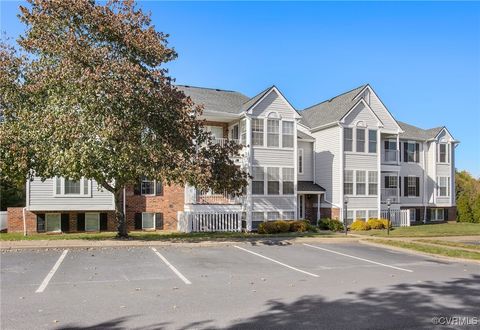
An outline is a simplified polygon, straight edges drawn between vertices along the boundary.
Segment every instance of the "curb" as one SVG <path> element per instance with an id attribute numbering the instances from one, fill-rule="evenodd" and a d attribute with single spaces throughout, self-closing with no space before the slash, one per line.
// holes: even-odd
<path id="1" fill-rule="evenodd" d="M 438 259 L 451 261 L 458 262 L 467 263 L 480 264 L 480 260 L 466 259 L 462 258 L 458 258 L 429 253 L 409 249 L 400 247 L 392 246 L 365 240 L 358 240 L 358 243 L 388 249 L 405 253 L 420 256 L 424 256 L 433 258 Z M 390 239 L 393 240 L 395 239 Z"/>

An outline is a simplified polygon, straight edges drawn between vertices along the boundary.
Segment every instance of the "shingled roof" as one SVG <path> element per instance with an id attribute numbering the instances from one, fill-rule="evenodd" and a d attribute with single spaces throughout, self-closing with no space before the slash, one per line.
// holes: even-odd
<path id="1" fill-rule="evenodd" d="M 208 111 L 225 112 L 227 113 L 238 114 L 242 112 L 244 103 L 248 102 L 250 98 L 238 92 L 226 90 L 207 88 L 180 85 L 176 86 L 176 87 L 190 97 L 195 104 L 199 105 L 203 105 L 205 110 Z"/>
<path id="2" fill-rule="evenodd" d="M 301 123 L 311 128 L 313 128 L 338 121 L 354 106 L 357 101 L 353 99 L 361 90 L 368 85 L 363 85 L 339 95 L 333 98 L 315 105 L 311 107 L 307 108 L 300 112 L 302 116 Z"/>
<path id="3" fill-rule="evenodd" d="M 404 139 L 423 140 L 427 140 L 435 138 L 438 134 L 444 127 L 439 127 L 428 129 L 423 129 L 397 120 L 397 122 L 404 132 L 405 133 L 400 133 L 400 138 Z"/>

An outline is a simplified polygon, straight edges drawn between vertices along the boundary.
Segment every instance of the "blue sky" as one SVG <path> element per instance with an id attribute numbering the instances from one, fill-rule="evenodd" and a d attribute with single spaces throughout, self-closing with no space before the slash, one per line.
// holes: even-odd
<path id="1" fill-rule="evenodd" d="M 236 90 L 252 96 L 268 86 L 275 83 L 297 109 L 302 109 L 365 83 L 370 83 L 387 107 L 397 119 L 425 128 L 446 125 L 450 131 L 461 143 L 457 149 L 456 165 L 458 169 L 465 169 L 480 177 L 480 3 L 418 2 L 395 3 L 387 2 L 360 2 L 350 3 L 306 2 L 300 3 L 278 2 L 168 2 L 142 1 L 138 5 L 151 12 L 156 29 L 170 34 L 170 44 L 179 52 L 179 59 L 168 65 L 171 75 L 181 84 Z M 1 30 L 15 38 L 24 29 L 16 18 L 18 2 L 1 2 Z"/>

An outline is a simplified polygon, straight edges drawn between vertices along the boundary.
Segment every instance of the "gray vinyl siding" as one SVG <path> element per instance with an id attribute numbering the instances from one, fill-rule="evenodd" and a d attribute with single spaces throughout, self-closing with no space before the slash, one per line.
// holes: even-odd
<path id="1" fill-rule="evenodd" d="M 421 163 L 401 163 L 400 174 L 402 178 L 400 196 L 400 200 L 401 204 L 410 205 L 414 205 L 423 204 L 424 175 L 424 172 Z M 404 191 L 406 182 L 404 178 L 409 176 L 419 177 L 419 196 L 414 196 L 407 197 L 409 196 L 404 196 Z"/>
<path id="2" fill-rule="evenodd" d="M 315 147 L 315 181 L 324 188 L 326 189 L 325 199 L 328 201 L 338 205 L 341 203 L 341 187 L 342 183 L 341 178 L 341 162 L 340 158 L 341 154 L 341 129 L 338 125 L 333 127 L 329 128 L 312 133 L 316 140 Z"/>
<path id="3" fill-rule="evenodd" d="M 371 94 L 370 99 L 369 97 L 370 101 L 369 105 L 371 108 L 379 118 L 383 124 L 385 130 L 390 131 L 396 131 L 398 130 L 398 126 L 396 122 L 388 112 L 388 111 L 383 105 L 381 102 L 375 95 Z"/>
<path id="4" fill-rule="evenodd" d="M 378 205 L 378 199 L 376 195 L 374 196 L 349 196 L 348 207 L 350 209 L 367 209 L 365 208 L 373 209 L 377 209 Z"/>
<path id="5" fill-rule="evenodd" d="M 370 110 L 366 108 L 364 104 L 358 104 L 345 118 L 345 125 L 352 126 L 356 126 L 357 123 L 361 121 L 369 128 L 378 129 L 378 120 L 374 114 Z"/>
<path id="6" fill-rule="evenodd" d="M 260 211 L 274 211 L 272 212 L 281 211 L 291 211 L 295 210 L 295 195 L 289 196 L 252 196 L 252 202 L 253 206 L 252 210 L 253 212 Z"/>
<path id="7" fill-rule="evenodd" d="M 253 108 L 252 115 L 255 117 L 266 117 L 270 112 L 274 111 L 278 113 L 282 119 L 294 119 L 295 113 L 281 98 L 275 91 L 271 91 L 264 99 Z"/>
<path id="8" fill-rule="evenodd" d="M 345 152 L 344 157 L 345 169 L 373 170 L 377 172 L 377 154 L 357 153 L 349 153 Z"/>
<path id="9" fill-rule="evenodd" d="M 29 210 L 36 211 L 60 211 L 103 210 L 114 210 L 113 194 L 105 190 L 99 190 L 97 182 L 92 180 L 91 194 L 89 196 L 81 197 L 68 197 L 54 196 L 54 179 L 48 179 L 43 182 L 38 178 L 36 178 L 30 183 L 29 190 Z"/>
<path id="10" fill-rule="evenodd" d="M 256 147 L 251 151 L 253 151 L 252 160 L 253 165 L 260 166 L 266 166 L 270 165 L 282 167 L 294 167 L 294 149 L 287 149 L 283 150 L 279 148 L 260 148 Z"/>
<path id="11" fill-rule="evenodd" d="M 303 149 L 303 172 L 302 174 L 298 173 L 298 180 L 301 181 L 313 181 L 313 143 L 311 142 L 301 142 L 299 139 L 298 144 L 298 150 Z"/>

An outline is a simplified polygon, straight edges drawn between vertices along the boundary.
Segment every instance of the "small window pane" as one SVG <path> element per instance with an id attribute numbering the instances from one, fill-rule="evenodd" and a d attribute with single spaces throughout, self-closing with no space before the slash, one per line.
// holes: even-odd
<path id="1" fill-rule="evenodd" d="M 267 121 L 267 146 L 270 147 L 278 147 L 279 145 L 279 120 L 270 119 L 268 120 Z"/>
<path id="2" fill-rule="evenodd" d="M 63 180 L 59 177 L 57 177 L 55 178 L 56 184 L 56 194 L 59 195 L 61 194 L 61 180 Z"/>
<path id="3" fill-rule="evenodd" d="M 252 119 L 252 144 L 255 145 L 263 146 L 264 126 L 264 124 L 263 119 Z"/>
<path id="4" fill-rule="evenodd" d="M 369 130 L 369 153 L 376 153 L 377 151 L 377 131 L 375 130 Z"/>
<path id="5" fill-rule="evenodd" d="M 46 214 L 46 231 L 49 232 L 57 232 L 61 231 L 61 217 L 60 213 L 54 213 L 49 214 Z"/>
<path id="6" fill-rule="evenodd" d="M 278 195 L 280 193 L 279 188 L 280 187 L 279 182 L 279 168 L 268 168 L 267 170 L 268 184 L 268 194 L 274 195 Z"/>
<path id="7" fill-rule="evenodd" d="M 377 195 L 378 181 L 378 173 L 375 171 L 370 171 L 368 172 L 369 178 L 369 195 Z"/>
<path id="8" fill-rule="evenodd" d="M 155 194 L 155 181 L 153 180 L 149 180 L 145 177 L 142 178 L 141 187 L 141 194 L 144 195 L 151 195 Z"/>
<path id="9" fill-rule="evenodd" d="M 356 194 L 359 195 L 365 195 L 366 193 L 366 172 L 364 171 L 356 171 Z"/>
<path id="10" fill-rule="evenodd" d="M 299 149 L 298 152 L 298 170 L 299 174 L 303 174 L 303 156 L 304 152 L 303 149 Z"/>
<path id="11" fill-rule="evenodd" d="M 293 148 L 294 144 L 294 126 L 293 122 L 284 121 L 283 123 L 282 121 L 282 146 L 285 147 Z"/>
<path id="12" fill-rule="evenodd" d="M 364 210 L 357 210 L 356 213 L 356 220 L 361 220 L 365 221 L 366 219 L 366 211 Z"/>
<path id="13" fill-rule="evenodd" d="M 85 213 L 85 231 L 99 231 L 99 213 Z"/>
<path id="14" fill-rule="evenodd" d="M 88 188 L 89 184 L 89 180 L 85 179 L 83 180 L 84 186 L 84 195 L 88 195 L 89 193 Z"/>
<path id="15" fill-rule="evenodd" d="M 145 229 L 152 229 L 155 227 L 154 224 L 154 213 L 142 213 L 142 228 Z"/>
<path id="16" fill-rule="evenodd" d="M 378 211 L 376 210 L 370 210 L 369 209 L 368 214 L 369 219 L 374 219 L 378 218 Z"/>
<path id="17" fill-rule="evenodd" d="M 282 216 L 284 220 L 294 220 L 294 212 L 292 211 L 284 211 Z"/>
<path id="18" fill-rule="evenodd" d="M 344 151 L 353 151 L 353 129 L 351 128 L 344 128 Z"/>
<path id="19" fill-rule="evenodd" d="M 273 221 L 278 220 L 280 216 L 279 212 L 267 212 L 267 220 L 269 221 Z"/>
<path id="20" fill-rule="evenodd" d="M 253 170 L 252 189 L 252 194 L 263 195 L 264 193 L 264 168 L 262 167 L 253 167 L 252 170 Z"/>
<path id="21" fill-rule="evenodd" d="M 80 181 L 65 179 L 65 194 L 80 194 Z"/>
<path id="22" fill-rule="evenodd" d="M 357 128 L 356 131 L 357 136 L 356 141 L 356 151 L 359 152 L 365 152 L 365 129 Z"/>
<path id="23" fill-rule="evenodd" d="M 345 170 L 344 175 L 344 194 L 347 195 L 353 195 L 353 170 Z"/>

